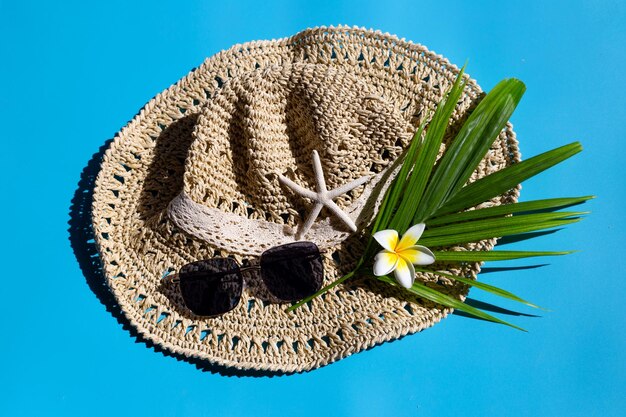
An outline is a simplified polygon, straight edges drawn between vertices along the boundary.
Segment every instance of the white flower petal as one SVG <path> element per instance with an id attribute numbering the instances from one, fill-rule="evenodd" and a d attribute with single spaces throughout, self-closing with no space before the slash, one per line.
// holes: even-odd
<path id="1" fill-rule="evenodd" d="M 375 276 L 383 276 L 388 274 L 392 272 L 396 267 L 398 263 L 400 258 L 393 252 L 382 250 L 375 256 L 373 268 L 373 272 Z"/>
<path id="2" fill-rule="evenodd" d="M 401 251 L 406 248 L 414 246 L 421 236 L 425 228 L 425 223 L 420 223 L 413 226 L 407 230 L 398 244 L 395 248 L 397 252 Z"/>
<path id="3" fill-rule="evenodd" d="M 435 257 L 433 253 L 427 248 L 423 246 L 419 245 L 415 245 L 398 252 L 399 257 L 400 256 L 405 260 L 415 265 L 429 265 L 435 262 Z"/>
<path id="4" fill-rule="evenodd" d="M 415 279 L 415 272 L 414 268 L 412 264 L 399 257 L 394 273 L 396 280 L 402 287 L 410 289 Z"/>
<path id="5" fill-rule="evenodd" d="M 398 243 L 398 231 L 391 229 L 379 231 L 373 234 L 373 236 L 380 245 L 385 249 L 389 251 L 394 251 Z"/>

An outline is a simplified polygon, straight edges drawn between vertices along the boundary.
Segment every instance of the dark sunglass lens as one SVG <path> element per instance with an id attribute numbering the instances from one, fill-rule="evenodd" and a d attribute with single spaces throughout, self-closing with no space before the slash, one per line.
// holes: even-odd
<path id="1" fill-rule="evenodd" d="M 296 301 L 312 295 L 320 289 L 323 281 L 323 264 L 318 247 L 313 242 L 296 242 L 271 248 L 262 254 L 260 261 L 261 275 L 268 290 L 277 298 L 283 301 Z"/>
<path id="2" fill-rule="evenodd" d="M 179 273 L 181 294 L 186 305 L 194 314 L 202 316 L 213 316 L 225 313 L 236 307 L 240 300 L 242 292 L 243 280 L 237 263 L 234 259 L 226 258 L 218 258 L 191 263 L 183 266 Z"/>

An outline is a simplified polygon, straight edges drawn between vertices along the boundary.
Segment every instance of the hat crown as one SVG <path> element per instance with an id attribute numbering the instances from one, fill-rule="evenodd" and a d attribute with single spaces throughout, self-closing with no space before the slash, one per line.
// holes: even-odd
<path id="1" fill-rule="evenodd" d="M 257 69 L 231 79 L 209 100 L 200 113 L 185 166 L 183 191 L 169 206 L 169 216 L 181 229 L 231 254 L 258 255 L 270 247 L 306 238 L 325 248 L 336 247 L 352 233 L 368 225 L 390 179 L 385 168 L 394 161 L 407 144 L 413 129 L 402 113 L 385 98 L 385 93 L 355 74 L 329 64 L 300 62 Z M 316 189 L 316 176 L 321 172 L 314 172 L 311 157 L 313 151 L 318 152 L 323 162 L 322 169 L 326 186 L 331 190 L 372 177 L 369 182 L 333 198 L 340 210 L 344 210 L 344 223 L 324 213 L 316 222 L 302 225 L 307 212 L 315 211 L 310 200 L 294 193 L 277 179 L 281 175 L 305 188 Z"/>
<path id="2" fill-rule="evenodd" d="M 277 176 L 283 174 L 304 187 L 315 189 L 315 179 L 310 155 L 315 149 L 320 155 L 328 188 L 333 189 L 363 176 L 380 174 L 399 155 L 411 136 L 413 128 L 402 113 L 380 93 L 358 76 L 339 67 L 325 64 L 302 62 L 258 69 L 231 79 L 208 102 L 200 113 L 186 162 L 183 193 L 192 201 L 209 209 L 219 209 L 225 218 L 210 220 L 222 229 L 221 233 L 203 233 L 201 229 L 212 228 L 210 224 L 197 227 L 197 235 L 235 253 L 255 253 L 269 246 L 286 242 L 257 238 L 256 249 L 233 247 L 232 242 L 243 229 L 267 228 L 263 221 L 286 226 L 279 229 L 287 235 L 293 235 L 308 209 L 308 201 L 291 192 L 279 183 Z M 336 199 L 337 206 L 351 210 L 357 218 L 365 204 L 362 200 L 369 198 L 372 187 L 362 186 Z M 312 235 L 309 239 L 329 246 L 348 235 L 319 230 L 320 236 Z M 237 221 L 246 223 L 241 217 L 256 220 L 254 224 L 247 226 L 236 225 Z M 337 232 L 345 232 L 338 223 L 330 221 Z M 254 235 L 254 229 L 242 233 Z M 227 223 L 236 229 L 229 232 Z M 206 215 L 216 217 L 213 210 Z"/>

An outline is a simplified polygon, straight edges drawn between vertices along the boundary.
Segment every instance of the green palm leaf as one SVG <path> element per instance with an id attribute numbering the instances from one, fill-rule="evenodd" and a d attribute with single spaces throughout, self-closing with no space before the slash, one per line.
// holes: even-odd
<path id="1" fill-rule="evenodd" d="M 470 242 L 477 242 L 482 240 L 547 229 L 558 227 L 577 222 L 580 220 L 579 216 L 587 212 L 559 212 L 555 213 L 546 213 L 519 215 L 510 217 L 482 219 L 442 226 L 427 230 L 423 234 L 419 244 L 434 247 L 453 245 Z"/>
<path id="2" fill-rule="evenodd" d="M 519 259 L 531 257 L 558 256 L 570 254 L 575 251 L 433 251 L 437 261 L 471 262 L 490 261 L 502 261 Z"/>
<path id="3" fill-rule="evenodd" d="M 431 217 L 453 195 L 465 184 L 481 161 L 497 136 L 501 132 L 520 100 L 525 90 L 524 84 L 516 79 L 508 79 L 500 82 L 480 103 L 468 118 L 440 161 L 423 196 L 423 202 L 415 211 L 412 219 L 414 223 L 419 223 Z"/>
<path id="4" fill-rule="evenodd" d="M 428 227 L 420 239 L 419 244 L 434 247 L 456 246 L 460 244 L 488 239 L 515 236 L 534 237 L 543 233 L 528 233 L 552 229 L 579 221 L 586 212 L 557 212 L 562 208 L 582 203 L 593 197 L 576 197 L 539 200 L 464 211 L 509 191 L 525 180 L 567 159 L 583 149 L 579 143 L 572 143 L 510 166 L 466 185 L 469 179 L 503 129 L 524 93 L 525 87 L 521 81 L 514 79 L 503 80 L 487 94 L 469 116 L 438 162 L 437 157 L 452 115 L 464 88 L 463 67 L 446 97 L 439 104 L 426 129 L 426 117 L 398 162 L 402 164 L 398 173 L 386 193 L 370 230 L 372 234 L 380 230 L 391 228 L 402 234 L 413 224 L 426 222 Z M 572 252 L 538 251 L 449 251 L 433 251 L 436 261 L 458 263 L 513 260 L 521 258 L 565 255 Z M 482 319 L 522 329 L 416 281 L 409 291 L 423 298 Z M 315 294 L 291 306 L 288 310 L 292 310 L 356 275 L 371 275 L 370 263 L 376 243 L 370 235 L 365 251 L 352 271 L 323 288 Z M 429 272 L 450 278 L 496 295 L 534 307 L 535 305 L 507 291 L 491 285 L 439 271 L 416 269 L 420 272 Z M 394 285 L 395 281 L 388 277 L 376 277 L 382 281 Z"/>
<path id="5" fill-rule="evenodd" d="M 416 272 L 431 273 L 449 278 L 463 283 L 501 297 L 516 301 L 531 307 L 544 310 L 546 310 L 519 297 L 512 293 L 494 286 L 474 280 L 467 278 L 438 271 L 431 271 L 431 270 L 415 268 Z"/>
<path id="6" fill-rule="evenodd" d="M 423 298 L 444 306 L 460 310 L 476 317 L 489 321 L 506 325 L 522 331 L 526 331 L 525 329 L 502 320 L 474 307 L 468 305 L 463 302 L 424 285 L 416 281 L 411 288 L 407 289 L 409 291 Z M 398 286 L 396 282 L 387 276 L 377 277 L 377 278 L 382 281 L 394 286 Z"/>
<path id="7" fill-rule="evenodd" d="M 585 197 L 561 198 L 538 200 L 518 203 L 506 204 L 498 206 L 456 213 L 446 215 L 429 220 L 428 225 L 430 227 L 479 219 L 502 216 L 511 214 L 538 211 L 552 210 L 575 205 L 583 203 L 595 197 L 586 195 Z"/>
<path id="8" fill-rule="evenodd" d="M 441 207 L 436 210 L 433 217 L 440 215 L 458 211 L 474 206 L 506 192 L 515 187 L 525 180 L 557 164 L 582 151 L 581 143 L 575 142 L 570 144 L 563 146 L 510 166 L 478 180 L 473 183 L 468 185 L 457 193 Z"/>
<path id="9" fill-rule="evenodd" d="M 442 236 L 470 232 L 478 230 L 485 230 L 495 228 L 505 228 L 521 226 L 531 226 L 551 221 L 569 218 L 586 214 L 589 212 L 555 212 L 551 213 L 520 214 L 512 216 L 482 219 L 475 220 L 436 227 L 427 230 L 422 234 L 422 239 L 435 236 Z M 523 230 L 521 231 L 513 231 L 513 233 L 519 233 L 533 230 Z"/>
<path id="10" fill-rule="evenodd" d="M 408 168 L 410 175 L 406 180 L 402 175 L 399 179 L 407 184 L 403 194 L 403 199 L 391 221 L 385 227 L 394 229 L 403 234 L 411 224 L 414 212 L 418 209 L 428 180 L 434 166 L 450 120 L 465 86 L 465 82 L 461 82 L 463 77 L 465 67 L 463 67 L 457 77 L 447 97 L 438 105 L 430 124 L 423 142 L 420 147 L 416 158 Z"/>
<path id="11" fill-rule="evenodd" d="M 406 181 L 408 180 L 411 167 L 414 166 L 416 157 L 421 144 L 421 138 L 427 121 L 423 121 L 413 138 L 406 153 L 403 157 L 403 164 L 397 176 L 400 180 L 394 180 L 381 204 L 379 211 L 372 228 L 372 233 L 388 227 L 392 214 L 395 212 L 403 194 L 404 194 L 407 187 Z"/>

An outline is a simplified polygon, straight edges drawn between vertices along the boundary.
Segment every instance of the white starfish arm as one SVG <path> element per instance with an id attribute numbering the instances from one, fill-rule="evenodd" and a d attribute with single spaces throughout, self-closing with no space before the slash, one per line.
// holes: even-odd
<path id="1" fill-rule="evenodd" d="M 319 201 L 319 197 L 318 194 L 310 190 L 304 188 L 294 182 L 288 178 L 284 176 L 279 174 L 278 178 L 281 183 L 286 186 L 290 188 L 297 194 L 314 201 Z"/>
<path id="2" fill-rule="evenodd" d="M 294 193 L 311 200 L 315 202 L 311 212 L 304 223 L 300 228 L 296 235 L 296 239 L 301 240 L 310 229 L 320 213 L 324 205 L 343 222 L 347 225 L 352 232 L 356 232 L 357 228 L 353 220 L 335 203 L 331 200 L 367 182 L 371 177 L 365 176 L 350 182 L 330 191 L 327 190 L 324 174 L 320 158 L 318 152 L 313 149 L 312 156 L 317 192 L 307 189 L 297 184 L 288 178 L 280 174 L 278 176 L 280 183 L 291 189 Z"/>
<path id="3" fill-rule="evenodd" d="M 314 206 L 306 220 L 299 230 L 296 235 L 296 240 L 300 240 L 304 237 L 311 227 L 321 211 L 323 207 L 323 204 L 318 202 Z"/>
<path id="4" fill-rule="evenodd" d="M 316 150 L 312 151 L 313 166 L 318 193 L 325 193 L 327 190 L 323 171 L 319 155 Z"/>
<path id="5" fill-rule="evenodd" d="M 349 216 L 335 203 L 331 200 L 328 200 L 323 203 L 330 210 L 341 220 L 349 227 L 352 232 L 356 232 L 357 228 L 355 224 Z"/>
<path id="6" fill-rule="evenodd" d="M 354 189 L 370 180 L 370 176 L 365 176 L 352 181 L 332 190 L 328 191 L 327 195 L 330 199 L 334 199 L 341 195 L 342 195 Z"/>

